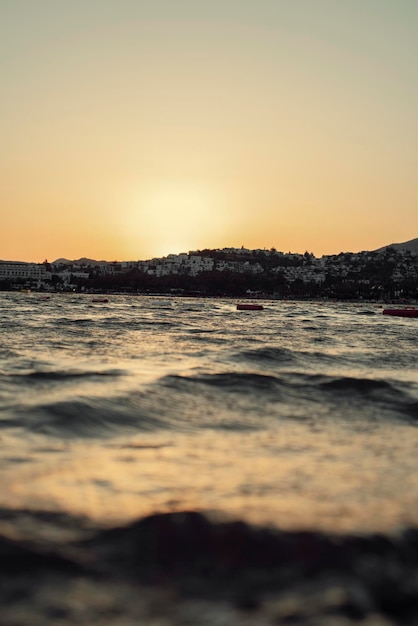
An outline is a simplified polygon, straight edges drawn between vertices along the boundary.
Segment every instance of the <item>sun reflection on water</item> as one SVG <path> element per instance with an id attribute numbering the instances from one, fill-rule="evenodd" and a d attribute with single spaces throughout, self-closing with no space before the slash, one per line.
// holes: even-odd
<path id="1" fill-rule="evenodd" d="M 275 525 L 284 528 L 319 528 L 331 531 L 382 530 L 408 523 L 418 523 L 418 504 L 412 501 L 418 485 L 418 461 L 413 453 L 418 443 L 405 428 L 383 427 L 373 434 L 352 433 L 350 437 L 338 427 L 314 431 L 303 424 L 293 424 L 273 432 L 258 432 L 254 434 L 218 433 L 162 435 L 149 435 L 102 444 L 72 443 L 68 446 L 52 446 L 47 453 L 45 447 L 35 443 L 27 451 L 30 463 L 15 464 L 12 471 L 6 472 L 2 501 L 4 506 L 41 508 L 86 515 L 105 525 L 123 522 L 152 513 L 188 509 L 218 512 L 255 523 Z M 396 460 L 402 450 L 402 462 Z"/>

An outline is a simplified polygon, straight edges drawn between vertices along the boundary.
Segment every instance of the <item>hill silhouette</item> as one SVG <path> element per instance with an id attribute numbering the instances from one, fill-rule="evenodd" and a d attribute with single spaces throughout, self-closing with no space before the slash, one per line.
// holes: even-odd
<path id="1" fill-rule="evenodd" d="M 375 250 L 377 252 L 382 252 L 388 248 L 392 248 L 398 251 L 409 251 L 417 255 L 418 255 L 418 238 L 417 238 L 401 243 L 392 243 Z"/>
<path id="2" fill-rule="evenodd" d="M 374 250 L 374 252 L 383 252 L 388 248 L 392 248 L 398 251 L 406 251 L 408 250 L 418 256 L 418 237 L 405 242 L 395 243 L 391 243 Z M 53 264 L 66 264 L 70 265 L 73 264 L 88 265 L 92 266 L 114 262 L 114 261 L 97 260 L 85 257 L 81 257 L 83 258 L 71 260 L 64 258 L 59 258 L 54 261 L 53 260 Z M 213 251 L 214 252 L 218 251 L 215 248 Z"/>
<path id="3" fill-rule="evenodd" d="M 91 265 L 98 265 L 104 263 L 108 263 L 108 261 L 104 261 L 104 260 L 99 261 L 92 259 L 84 257 L 83 258 L 71 260 L 64 258 L 58 258 L 51 263 L 56 264 L 65 264 L 72 265 L 70 264 Z"/>

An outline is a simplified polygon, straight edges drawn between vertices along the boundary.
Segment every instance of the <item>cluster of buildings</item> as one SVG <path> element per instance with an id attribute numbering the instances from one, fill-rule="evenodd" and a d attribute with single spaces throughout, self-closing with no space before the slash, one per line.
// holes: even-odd
<path id="1" fill-rule="evenodd" d="M 395 284 L 407 281 L 418 281 L 418 256 L 409 250 L 397 250 L 389 247 L 380 251 L 353 253 L 343 253 L 316 258 L 313 254 L 307 252 L 300 254 L 280 252 L 274 249 L 252 250 L 242 247 L 175 254 L 143 261 L 111 262 L 82 259 L 75 261 L 60 259 L 52 263 L 33 263 L 0 261 L 0 288 L 7 289 L 26 288 L 51 291 L 78 288 L 88 289 L 88 282 L 103 276 L 118 275 L 134 271 L 148 277 L 183 276 L 195 277 L 208 272 L 225 272 L 251 275 L 255 277 L 267 274 L 289 284 L 298 283 L 322 286 L 327 281 L 353 282 L 367 284 L 380 277 Z"/>
<path id="2" fill-rule="evenodd" d="M 227 271 L 239 273 L 250 273 L 255 274 L 263 272 L 263 267 L 258 261 L 242 260 L 239 257 L 239 253 L 235 253 L 237 258 L 218 258 L 215 256 L 190 252 L 191 253 L 171 254 L 161 259 L 155 259 L 148 261 L 141 261 L 137 262 L 136 267 L 138 270 L 157 277 L 178 274 L 187 274 L 191 276 L 196 276 L 204 272 L 220 271 L 219 272 Z M 224 255 L 233 257 L 233 253 L 224 252 Z M 213 251 L 218 256 L 222 251 Z"/>

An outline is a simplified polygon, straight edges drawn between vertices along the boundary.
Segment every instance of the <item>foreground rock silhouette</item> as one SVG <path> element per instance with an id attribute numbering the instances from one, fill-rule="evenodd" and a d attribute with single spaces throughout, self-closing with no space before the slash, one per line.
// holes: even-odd
<path id="1" fill-rule="evenodd" d="M 228 521 L 206 517 L 195 511 L 153 515 L 126 526 L 105 530 L 84 526 L 80 520 L 52 514 L 8 511 L 1 516 L 16 530 L 33 526 L 32 540 L 7 536 L 0 537 L 0 576 L 1 622 L 2 626 L 61 624 L 159 624 L 163 625 L 198 624 L 352 624 L 413 624 L 418 622 L 418 530 L 409 529 L 396 536 L 371 535 L 367 536 L 327 535 L 315 532 L 285 532 L 271 528 L 257 528 L 240 521 Z M 51 528 L 55 528 L 55 540 L 48 539 Z"/>

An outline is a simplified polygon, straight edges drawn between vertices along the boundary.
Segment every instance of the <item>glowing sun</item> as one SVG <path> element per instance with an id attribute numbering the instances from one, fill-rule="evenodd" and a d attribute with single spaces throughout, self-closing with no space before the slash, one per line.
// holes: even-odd
<path id="1" fill-rule="evenodd" d="M 210 184 L 160 181 L 136 191 L 135 196 L 132 200 L 129 219 L 130 227 L 140 233 L 142 239 L 146 239 L 148 248 L 153 251 L 153 255 L 160 256 L 208 247 L 216 247 L 226 229 L 227 223 L 227 214 L 221 194 Z"/>

